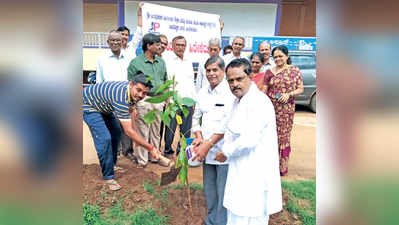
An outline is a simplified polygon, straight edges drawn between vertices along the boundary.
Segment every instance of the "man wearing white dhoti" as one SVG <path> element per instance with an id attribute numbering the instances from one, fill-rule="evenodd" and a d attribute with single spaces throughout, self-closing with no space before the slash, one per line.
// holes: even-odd
<path id="1" fill-rule="evenodd" d="M 228 160 L 229 166 L 223 205 L 227 208 L 228 214 L 227 225 L 263 225 L 268 224 L 269 215 L 278 212 L 282 210 L 282 199 L 281 184 L 279 172 L 279 164 L 276 125 L 274 108 L 268 97 L 258 90 L 256 86 L 250 79 L 251 67 L 249 62 L 245 59 L 235 59 L 228 65 L 226 70 L 228 83 L 231 91 L 236 96 L 230 118 L 227 124 L 224 136 L 225 141 L 221 152 L 218 152 L 215 159 L 220 162 Z"/>

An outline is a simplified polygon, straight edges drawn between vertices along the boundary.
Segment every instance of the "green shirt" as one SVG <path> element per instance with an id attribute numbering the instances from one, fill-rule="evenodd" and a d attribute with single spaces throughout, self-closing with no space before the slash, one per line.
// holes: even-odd
<path id="1" fill-rule="evenodd" d="M 164 84 L 167 79 L 167 73 L 165 61 L 161 58 L 155 55 L 154 62 L 151 62 L 143 53 L 132 60 L 129 65 L 128 70 L 128 80 L 133 80 L 139 70 L 140 71 L 142 72 L 146 75 L 150 76 L 153 87 L 149 92 L 150 95 L 154 94 L 159 87 Z"/>

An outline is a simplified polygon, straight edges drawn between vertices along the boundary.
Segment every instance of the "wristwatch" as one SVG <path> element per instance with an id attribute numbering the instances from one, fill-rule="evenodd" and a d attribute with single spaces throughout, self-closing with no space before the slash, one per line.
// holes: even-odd
<path id="1" fill-rule="evenodd" d="M 210 138 L 207 140 L 211 145 L 212 148 L 214 145 L 214 143 L 213 143 L 211 138 Z"/>

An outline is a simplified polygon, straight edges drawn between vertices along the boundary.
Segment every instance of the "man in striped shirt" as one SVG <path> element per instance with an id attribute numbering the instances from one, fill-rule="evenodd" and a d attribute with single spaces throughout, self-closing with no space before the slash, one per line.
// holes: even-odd
<path id="1" fill-rule="evenodd" d="M 92 135 L 102 171 L 103 177 L 111 190 L 116 191 L 122 187 L 114 180 L 114 166 L 117 160 L 117 151 L 121 133 L 120 127 L 117 119 L 119 119 L 125 133 L 139 145 L 143 146 L 150 153 L 153 158 L 158 159 L 161 154 L 157 146 L 151 145 L 138 134 L 135 127 L 135 119 L 136 115 L 135 108 L 136 103 L 143 99 L 152 87 L 151 83 L 144 74 L 140 73 L 131 81 L 118 81 L 104 82 L 89 86 L 83 89 L 82 102 L 83 118 L 90 130 Z"/>

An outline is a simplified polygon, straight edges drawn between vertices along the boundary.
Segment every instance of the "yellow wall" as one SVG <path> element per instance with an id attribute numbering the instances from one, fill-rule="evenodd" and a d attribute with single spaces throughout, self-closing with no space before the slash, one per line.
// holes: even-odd
<path id="1" fill-rule="evenodd" d="M 83 48 L 83 70 L 94 70 L 95 72 L 97 65 L 97 60 L 98 56 L 102 54 L 107 51 L 110 51 L 110 49 L 89 48 Z"/>
<path id="2" fill-rule="evenodd" d="M 83 12 L 83 32 L 108 32 L 113 29 L 117 29 L 118 20 L 117 13 L 117 4 L 89 3 L 84 3 Z"/>

